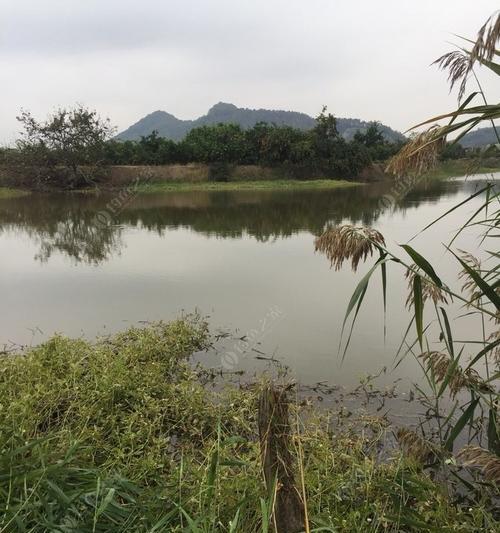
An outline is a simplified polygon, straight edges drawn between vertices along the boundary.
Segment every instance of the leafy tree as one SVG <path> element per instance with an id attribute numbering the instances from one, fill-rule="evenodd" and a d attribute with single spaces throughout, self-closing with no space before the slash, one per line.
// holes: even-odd
<path id="1" fill-rule="evenodd" d="M 331 158 L 335 144 L 342 140 L 337 129 L 335 117 L 329 113 L 327 115 L 327 109 L 325 105 L 320 114 L 316 119 L 316 124 L 311 133 L 315 151 L 320 158 Z"/>
<path id="2" fill-rule="evenodd" d="M 86 109 L 82 105 L 71 109 L 59 109 L 45 121 L 41 122 L 37 121 L 29 111 L 23 111 L 17 118 L 24 128 L 17 145 L 21 161 L 26 166 L 30 167 L 34 170 L 36 179 L 39 185 L 50 184 L 72 188 L 94 181 L 98 174 L 97 169 L 105 163 L 105 144 L 111 137 L 114 131 L 108 119 L 102 120 L 95 111 Z"/>
<path id="3" fill-rule="evenodd" d="M 354 135 L 353 140 L 354 143 L 364 146 L 368 151 L 370 158 L 374 161 L 384 161 L 395 155 L 401 148 L 404 144 L 401 142 L 388 142 L 385 138 L 379 122 L 371 122 L 365 132 L 359 131 Z"/>
<path id="4" fill-rule="evenodd" d="M 385 144 L 385 140 L 382 132 L 379 127 L 379 123 L 375 122 L 371 122 L 367 130 L 364 132 L 359 131 L 354 135 L 353 140 L 369 148 L 370 148 Z"/>
<path id="5" fill-rule="evenodd" d="M 183 148 L 186 154 L 190 155 L 192 161 L 207 163 L 237 163 L 242 159 L 245 152 L 245 136 L 243 131 L 239 125 L 233 124 L 218 124 L 214 126 L 204 126 L 191 130 L 182 142 Z"/>

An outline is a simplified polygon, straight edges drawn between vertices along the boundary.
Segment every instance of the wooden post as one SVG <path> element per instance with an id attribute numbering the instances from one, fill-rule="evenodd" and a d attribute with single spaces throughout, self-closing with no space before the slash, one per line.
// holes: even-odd
<path id="1" fill-rule="evenodd" d="M 295 483 L 294 469 L 296 465 L 296 459 L 291 450 L 287 390 L 283 388 L 278 389 L 271 384 L 266 384 L 263 388 L 260 396 L 258 421 L 262 464 L 267 488 L 270 494 L 275 490 L 274 513 L 273 517 L 276 533 L 297 533 L 305 530 L 305 520 L 304 505 L 298 488 Z"/>

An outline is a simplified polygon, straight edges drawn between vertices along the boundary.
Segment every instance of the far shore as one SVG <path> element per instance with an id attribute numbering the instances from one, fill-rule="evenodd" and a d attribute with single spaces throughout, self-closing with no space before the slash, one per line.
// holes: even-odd
<path id="1" fill-rule="evenodd" d="M 77 189 L 73 192 L 91 192 L 97 189 L 108 190 L 120 190 L 132 188 L 137 193 L 148 193 L 202 191 L 280 190 L 336 189 L 360 186 L 368 183 L 392 180 L 396 179 L 384 173 L 382 163 L 377 163 L 368 168 L 358 177 L 351 179 L 327 178 L 323 176 L 311 176 L 306 179 L 287 176 L 283 168 L 251 166 L 239 166 L 231 167 L 223 179 L 213 176 L 210 165 L 195 164 L 154 166 L 113 166 L 106 169 L 106 177 L 92 187 Z M 489 174 L 500 171 L 500 161 L 496 159 L 483 161 L 479 164 L 474 159 L 460 159 L 440 162 L 436 168 L 424 175 L 421 179 L 445 179 L 476 174 Z M 47 188 L 42 191 L 19 184 L 5 168 L 0 168 L 0 200 L 22 196 L 35 192 L 69 192 L 68 189 Z"/>

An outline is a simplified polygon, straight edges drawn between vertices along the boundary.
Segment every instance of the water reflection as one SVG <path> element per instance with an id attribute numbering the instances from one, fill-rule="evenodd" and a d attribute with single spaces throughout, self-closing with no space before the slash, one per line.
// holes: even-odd
<path id="1" fill-rule="evenodd" d="M 114 197 L 114 193 L 86 194 L 42 194 L 0 201 L 0 231 L 13 233 L 19 236 L 24 234 L 38 244 L 37 260 L 47 262 L 56 251 L 77 263 L 99 264 L 120 253 L 125 244 L 122 235 L 124 228 L 137 228 L 163 235 L 167 229 L 187 228 L 203 235 L 224 238 L 240 238 L 246 234 L 260 242 L 289 237 L 303 230 L 318 236 L 327 224 L 336 224 L 346 220 L 354 224 L 373 225 L 387 208 L 379 200 L 391 188 L 390 184 L 379 183 L 360 187 L 334 190 L 202 192 L 190 192 L 138 195 L 114 216 L 112 225 L 104 226 L 96 221 L 96 215 L 105 210 Z M 463 184 L 440 181 L 422 185 L 412 192 L 395 208 L 404 215 L 408 209 L 415 209 L 423 202 L 437 202 L 442 196 L 455 194 Z M 470 183 L 469 188 L 478 187 L 477 183 Z"/>
<path id="2" fill-rule="evenodd" d="M 372 281 L 358 320 L 349 355 L 341 366 L 337 350 L 346 307 L 355 286 L 369 265 L 354 273 L 347 267 L 334 273 L 323 255 L 314 253 L 314 238 L 327 224 L 343 222 L 372 225 L 382 232 L 392 249 L 482 185 L 474 182 L 436 182 L 419 187 L 397 206 L 387 209 L 379 199 L 390 191 L 390 185 L 378 184 L 342 190 L 208 192 L 149 194 L 136 197 L 117 214 L 114 226 L 102 228 L 95 218 L 114 199 L 114 194 L 71 194 L 37 195 L 0 201 L 0 316 L 0 346 L 8 342 L 39 343 L 57 331 L 73 337 L 83 335 L 89 338 L 149 320 L 169 320 L 197 308 L 203 316 L 209 316 L 212 329 L 238 331 L 238 337 L 249 337 L 254 330 L 261 331 L 255 346 L 239 358 L 238 370 L 257 371 L 264 362 L 255 358 L 261 351 L 289 366 L 299 381 L 307 384 L 325 380 L 332 383 L 353 384 L 368 372 L 377 375 L 382 367 L 390 368 L 410 318 L 404 305 L 408 285 L 395 264 L 388 270 L 387 333 L 385 338 L 379 277 Z M 450 282 L 456 279 L 456 264 L 444 257 L 442 244 L 464 221 L 464 212 L 456 211 L 433 228 L 430 239 L 427 234 L 414 240 L 415 247 L 426 257 L 431 257 L 440 276 Z M 398 376 L 420 376 L 418 365 L 410 360 L 398 367 Z M 262 332 L 262 324 L 271 309 L 278 309 L 280 318 Z M 469 317 L 460 322 L 461 335 L 480 327 Z M 458 247 L 474 250 L 476 236 L 464 234 Z M 473 212 L 481 201 L 478 196 L 467 208 Z M 221 366 L 219 354 L 210 364 Z M 230 344 L 226 349 L 232 353 L 238 349 Z"/>

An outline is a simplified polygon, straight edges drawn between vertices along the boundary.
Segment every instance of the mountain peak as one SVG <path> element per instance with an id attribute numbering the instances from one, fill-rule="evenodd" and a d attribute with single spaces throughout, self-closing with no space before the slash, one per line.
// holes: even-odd
<path id="1" fill-rule="evenodd" d="M 128 140 L 137 140 L 152 133 L 155 129 L 160 136 L 178 141 L 182 139 L 192 128 L 223 123 L 237 124 L 244 129 L 251 128 L 260 122 L 264 122 L 281 126 L 288 126 L 302 130 L 309 130 L 316 125 L 315 119 L 304 113 L 291 111 L 241 108 L 230 103 L 220 102 L 210 108 L 208 113 L 194 120 L 181 120 L 164 111 L 156 111 L 146 116 L 118 135 L 117 139 Z M 337 126 L 339 133 L 347 139 L 351 139 L 357 131 L 365 131 L 370 123 L 357 119 L 337 118 Z M 398 141 L 404 139 L 403 135 L 382 124 L 381 126 L 384 137 L 391 141 Z"/>
<path id="2" fill-rule="evenodd" d="M 218 103 L 212 106 L 209 110 L 207 114 L 208 115 L 218 114 L 237 111 L 238 109 L 236 106 L 230 103 L 220 102 L 218 102 Z"/>

